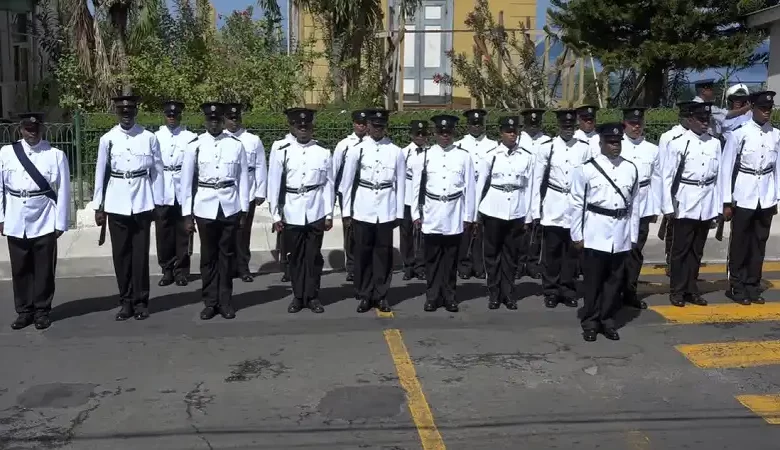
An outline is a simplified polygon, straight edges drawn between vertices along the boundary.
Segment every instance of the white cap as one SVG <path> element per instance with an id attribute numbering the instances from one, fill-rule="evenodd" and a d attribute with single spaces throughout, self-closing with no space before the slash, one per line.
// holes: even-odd
<path id="1" fill-rule="evenodd" d="M 741 83 L 732 86 L 727 89 L 726 94 L 727 97 L 738 94 L 749 95 L 750 93 L 749 89 L 745 84 Z M 739 91 L 744 91 L 742 92 Z"/>

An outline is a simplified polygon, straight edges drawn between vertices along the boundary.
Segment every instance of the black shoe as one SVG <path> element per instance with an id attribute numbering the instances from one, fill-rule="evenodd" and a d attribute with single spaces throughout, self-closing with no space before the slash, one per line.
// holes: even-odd
<path id="1" fill-rule="evenodd" d="M 218 307 L 219 313 L 224 319 L 230 320 L 235 319 L 236 316 L 236 312 L 232 305 L 224 305 L 226 306 L 222 306 Z"/>
<path id="2" fill-rule="evenodd" d="M 158 286 L 163 287 L 168 286 L 174 283 L 175 279 L 173 273 L 169 271 L 165 271 L 163 274 L 162 279 L 158 282 Z"/>
<path id="3" fill-rule="evenodd" d="M 134 316 L 134 310 L 132 305 L 128 303 L 124 303 L 120 308 L 114 319 L 117 321 L 125 321 L 129 319 Z"/>
<path id="4" fill-rule="evenodd" d="M 386 313 L 387 313 L 391 312 L 391 308 L 387 299 L 383 299 L 378 302 L 378 307 L 379 311 Z"/>
<path id="5" fill-rule="evenodd" d="M 558 301 L 555 297 L 549 296 L 551 297 L 545 297 L 544 302 L 545 306 L 548 308 L 554 308 L 558 305 Z"/>
<path id="6" fill-rule="evenodd" d="M 500 308 L 501 302 L 496 298 L 491 298 L 489 301 L 488 308 L 492 310 L 495 310 Z"/>
<path id="7" fill-rule="evenodd" d="M 429 312 L 433 312 L 437 310 L 438 308 L 435 302 L 431 301 L 426 301 L 424 305 L 424 311 Z"/>
<path id="8" fill-rule="evenodd" d="M 406 281 L 407 280 L 409 280 L 413 278 L 412 273 L 409 271 L 404 271 L 404 273 L 402 279 Z"/>
<path id="9" fill-rule="evenodd" d="M 467 280 L 471 278 L 471 274 L 463 273 L 459 273 L 459 277 L 463 280 Z"/>
<path id="10" fill-rule="evenodd" d="M 603 331 L 604 336 L 608 339 L 611 340 L 616 341 L 620 339 L 618 332 L 614 329 L 610 328 L 605 328 Z"/>
<path id="11" fill-rule="evenodd" d="M 289 282 L 290 280 L 290 278 L 288 274 L 286 273 L 285 272 L 281 278 L 281 282 Z"/>
<path id="12" fill-rule="evenodd" d="M 298 299 L 293 299 L 289 306 L 288 307 L 288 313 L 296 313 L 300 312 L 303 308 L 303 304 L 302 300 Z"/>
<path id="13" fill-rule="evenodd" d="M 242 275 L 240 277 L 242 281 L 247 283 L 251 282 L 255 281 L 254 280 L 253 276 L 249 273 L 246 273 Z"/>
<path id="14" fill-rule="evenodd" d="M 36 317 L 35 318 L 34 322 L 35 326 L 35 328 L 39 330 L 43 330 L 48 328 L 50 327 L 52 322 L 48 314 L 43 314 Z"/>
<path id="15" fill-rule="evenodd" d="M 205 321 L 213 319 L 217 314 L 217 309 L 216 307 L 208 306 L 203 309 L 200 314 L 200 319 Z"/>
<path id="16" fill-rule="evenodd" d="M 574 308 L 578 307 L 578 303 L 577 299 L 573 298 L 564 298 L 559 302 L 561 303 L 568 307 Z"/>
<path id="17" fill-rule="evenodd" d="M 752 301 L 744 296 L 745 295 L 735 293 L 733 288 L 728 288 L 725 292 L 726 297 L 738 304 L 745 305 L 750 305 Z"/>
<path id="18" fill-rule="evenodd" d="M 685 302 L 684 299 L 680 298 L 670 298 L 670 303 L 674 306 L 679 307 L 683 307 L 685 306 Z"/>
<path id="19" fill-rule="evenodd" d="M 349 282 L 353 282 L 354 280 L 354 273 L 350 272 L 348 272 L 346 276 L 346 281 Z"/>
<path id="20" fill-rule="evenodd" d="M 698 294 L 696 294 L 690 296 L 689 302 L 698 306 L 707 306 L 708 302 L 702 297 Z M 749 305 L 749 300 L 748 303 Z"/>
<path id="21" fill-rule="evenodd" d="M 631 292 L 632 293 L 625 293 L 623 296 L 623 301 L 625 305 L 638 309 L 643 310 L 647 309 L 647 303 L 639 299 L 635 293 Z"/>
<path id="22" fill-rule="evenodd" d="M 765 304 L 765 299 L 760 295 L 756 297 L 751 299 L 751 302 L 757 304 Z"/>
<path id="23" fill-rule="evenodd" d="M 136 305 L 134 309 L 134 318 L 137 320 L 143 320 L 147 319 L 150 316 L 147 305 Z"/>
<path id="24" fill-rule="evenodd" d="M 508 299 L 505 301 L 505 305 L 508 310 L 517 310 L 517 301 L 513 299 Z"/>
<path id="25" fill-rule="evenodd" d="M 322 313 L 325 311 L 324 308 L 319 300 L 315 298 L 308 301 L 308 307 L 312 312 L 317 313 Z"/>
<path id="26" fill-rule="evenodd" d="M 484 272 L 475 275 L 475 278 L 480 279 L 486 279 L 486 274 Z"/>
<path id="27" fill-rule="evenodd" d="M 531 277 L 534 279 L 541 279 L 542 277 L 542 276 L 541 272 L 535 272 L 531 274 Z"/>
<path id="28" fill-rule="evenodd" d="M 455 313 L 459 311 L 459 308 L 457 303 L 455 302 L 449 302 L 445 304 L 445 308 L 448 312 Z"/>
<path id="29" fill-rule="evenodd" d="M 372 309 L 373 306 L 371 302 L 367 299 L 361 299 L 358 304 L 357 311 L 359 313 L 363 313 L 367 312 Z"/>
<path id="30" fill-rule="evenodd" d="M 187 286 L 189 281 L 188 282 L 188 277 L 185 275 L 177 275 L 175 279 L 175 284 L 180 287 Z"/>
<path id="31" fill-rule="evenodd" d="M 583 338 L 586 342 L 592 342 L 596 341 L 597 337 L 597 333 L 598 334 L 596 330 L 584 330 L 582 334 Z"/>
<path id="32" fill-rule="evenodd" d="M 34 323 L 34 318 L 32 314 L 20 314 L 15 321 L 11 325 L 12 330 L 20 330 L 29 326 Z"/>
<path id="33" fill-rule="evenodd" d="M 426 280 L 426 276 L 425 273 L 419 273 L 421 274 L 417 274 L 416 276 L 418 280 Z"/>

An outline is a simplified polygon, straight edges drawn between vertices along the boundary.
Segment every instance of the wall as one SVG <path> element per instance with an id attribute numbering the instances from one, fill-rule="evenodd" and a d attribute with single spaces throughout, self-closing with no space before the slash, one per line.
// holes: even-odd
<path id="1" fill-rule="evenodd" d="M 3 8 L 7 7 L 10 9 L 0 9 L 0 118 L 11 119 L 15 114 L 30 109 L 29 99 L 35 82 L 38 78 L 35 61 L 40 56 L 34 54 L 31 32 L 32 28 L 32 14 L 23 12 L 25 3 L 17 1 L 9 5 L 3 4 Z"/>
<path id="2" fill-rule="evenodd" d="M 774 22 L 770 29 L 769 55 L 770 54 L 768 69 L 768 75 L 767 90 L 778 92 L 780 92 L 780 22 Z"/>

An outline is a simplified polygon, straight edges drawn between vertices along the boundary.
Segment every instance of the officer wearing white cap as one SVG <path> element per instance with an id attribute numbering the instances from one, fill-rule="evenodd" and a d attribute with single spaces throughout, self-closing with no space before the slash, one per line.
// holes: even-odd
<path id="1" fill-rule="evenodd" d="M 744 84 L 740 83 L 730 87 L 726 92 L 729 112 L 727 114 L 722 126 L 724 138 L 728 139 L 728 134 L 732 132 L 740 126 L 752 118 L 752 107 L 750 104 L 750 92 L 748 87 Z"/>
<path id="2" fill-rule="evenodd" d="M 422 235 L 415 230 L 412 220 L 412 209 L 416 202 L 413 196 L 413 188 L 412 183 L 414 170 L 420 170 L 423 159 L 420 157 L 428 147 L 429 132 L 428 121 L 420 120 L 412 120 L 409 124 L 411 143 L 402 149 L 406 167 L 404 197 L 404 217 L 399 228 L 400 240 L 400 252 L 403 263 L 403 279 L 408 280 L 414 277 L 420 280 L 425 280 L 424 259 L 422 244 Z"/>
<path id="3" fill-rule="evenodd" d="M 475 184 L 473 162 L 468 152 L 455 145 L 453 139 L 458 117 L 449 115 L 439 115 L 431 118 L 435 128 L 436 144 L 423 152 L 421 169 L 413 174 L 413 198 L 416 203 L 412 209 L 412 219 L 424 235 L 426 282 L 427 286 L 424 311 L 433 312 L 443 305 L 448 312 L 457 312 L 459 309 L 455 294 L 458 249 L 464 232 L 468 233 L 475 219 Z"/>
<path id="4" fill-rule="evenodd" d="M 752 109 L 752 120 L 748 121 L 728 136 L 720 171 L 724 219 L 731 222 L 731 235 L 729 241 L 729 278 L 730 287 L 727 293 L 735 302 L 747 305 L 751 303 L 763 304 L 761 281 L 763 264 L 773 216 L 777 213 L 778 193 L 780 178 L 780 163 L 777 152 L 780 141 L 780 130 L 774 127 L 770 120 L 776 94 L 772 91 L 755 92 L 751 97 Z"/>
<path id="5" fill-rule="evenodd" d="M 718 216 L 723 207 L 721 181 L 719 171 L 721 156 L 721 142 L 709 134 L 706 129 L 710 123 L 712 103 L 696 102 L 690 105 L 691 117 L 688 124 L 689 128 L 682 137 L 671 142 L 662 169 L 664 190 L 663 195 L 662 213 L 673 219 L 674 239 L 672 245 L 670 259 L 670 302 L 675 306 L 684 307 L 686 302 L 702 306 L 707 304 L 698 291 L 697 282 L 702 256 L 712 220 Z"/>
<path id="6" fill-rule="evenodd" d="M 520 244 L 532 219 L 530 214 L 533 195 L 532 185 L 535 156 L 531 151 L 520 146 L 517 139 L 521 119 L 517 116 L 506 116 L 499 120 L 501 139 L 498 147 L 487 151 L 483 157 L 485 170 L 481 172 L 477 182 L 477 208 L 480 226 L 483 227 L 483 245 L 489 295 L 488 308 L 497 310 L 502 303 L 510 310 L 517 309 L 514 284 Z"/>
<path id="7" fill-rule="evenodd" d="M 276 231 L 283 231 L 284 247 L 289 256 L 290 273 L 294 298 L 288 308 L 288 313 L 296 313 L 307 307 L 314 313 L 324 313 L 324 308 L 318 297 L 324 261 L 321 252 L 324 233 L 332 228 L 332 215 L 334 204 L 334 189 L 331 151 L 322 147 L 312 139 L 314 111 L 309 109 L 288 110 L 288 119 L 295 128 L 296 139 L 275 152 L 269 162 L 268 200 Z"/>
<path id="8" fill-rule="evenodd" d="M 20 113 L 20 124 L 21 140 L 0 148 L 0 180 L 2 187 L 2 207 L 0 211 L 0 233 L 7 237 L 11 271 L 13 294 L 17 317 L 11 326 L 15 331 L 33 324 L 40 330 L 48 328 L 51 323 L 49 316 L 55 288 L 55 276 L 57 240 L 68 229 L 70 206 L 70 179 L 68 161 L 64 152 L 51 146 L 49 142 L 43 139 L 43 113 Z"/>
<path id="9" fill-rule="evenodd" d="M 248 171 L 249 206 L 246 218 L 246 226 L 241 228 L 237 234 L 235 276 L 240 277 L 245 282 L 253 282 L 253 277 L 249 268 L 249 264 L 251 257 L 250 245 L 252 228 L 256 207 L 262 205 L 265 201 L 267 189 L 267 168 L 265 156 L 265 150 L 262 140 L 256 135 L 247 131 L 243 126 L 242 120 L 243 106 L 238 103 L 227 103 L 225 107 L 225 132 L 237 138 L 243 145 L 246 155 Z"/>
<path id="10" fill-rule="evenodd" d="M 602 332 L 607 339 L 618 340 L 617 325 L 615 317 L 621 306 L 620 296 L 624 286 L 627 271 L 625 265 L 632 247 L 637 243 L 640 217 L 640 202 L 637 198 L 639 175 L 636 165 L 620 156 L 623 142 L 623 125 L 619 123 L 607 123 L 599 127 L 601 153 L 588 160 L 585 164 L 575 169 L 571 189 L 571 238 L 576 247 L 583 250 L 584 258 L 583 266 L 585 290 L 584 305 L 581 317 L 584 341 L 595 341 L 598 333 Z"/>
<path id="11" fill-rule="evenodd" d="M 202 284 L 201 293 L 205 305 L 199 317 L 203 320 L 210 320 L 219 314 L 226 319 L 235 319 L 236 311 L 232 304 L 233 284 L 233 269 L 236 256 L 237 233 L 245 226 L 252 226 L 246 222 L 246 215 L 249 208 L 250 192 L 253 187 L 249 183 L 248 168 L 246 152 L 240 140 L 224 131 L 225 104 L 211 102 L 200 105 L 205 117 L 206 132 L 190 143 L 186 151 L 182 171 L 181 193 L 184 200 L 183 215 L 190 217 L 187 230 L 194 232 L 195 222 L 200 236 L 201 250 L 200 268 Z"/>
<path id="12" fill-rule="evenodd" d="M 159 282 L 159 286 L 168 286 L 175 282 L 179 286 L 187 285 L 190 272 L 190 257 L 188 253 L 189 235 L 186 230 L 186 219 L 182 214 L 182 201 L 180 187 L 182 162 L 187 145 L 198 136 L 181 124 L 181 115 L 185 107 L 184 103 L 177 101 L 168 101 L 163 104 L 164 123 L 155 134 L 160 145 L 161 155 L 163 163 L 164 191 L 164 205 L 159 208 L 159 214 L 155 223 L 157 256 L 163 275 Z"/>
<path id="13" fill-rule="evenodd" d="M 159 143 L 155 135 L 136 124 L 138 98 L 133 96 L 120 96 L 113 99 L 120 123 L 101 137 L 98 149 L 93 200 L 96 204 L 95 222 L 98 226 L 105 227 L 106 223 L 110 234 L 114 266 L 122 305 L 115 318 L 119 321 L 124 321 L 134 316 L 138 320 L 149 318 L 149 273 L 150 227 L 155 215 L 155 207 L 164 205 L 165 193 L 164 169 Z"/>

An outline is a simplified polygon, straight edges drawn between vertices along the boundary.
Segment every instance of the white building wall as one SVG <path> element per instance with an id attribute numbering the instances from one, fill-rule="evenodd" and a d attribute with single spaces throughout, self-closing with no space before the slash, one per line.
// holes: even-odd
<path id="1" fill-rule="evenodd" d="M 769 56 L 768 73 L 768 90 L 780 92 L 780 22 L 775 22 L 771 25 L 770 32 Z"/>

